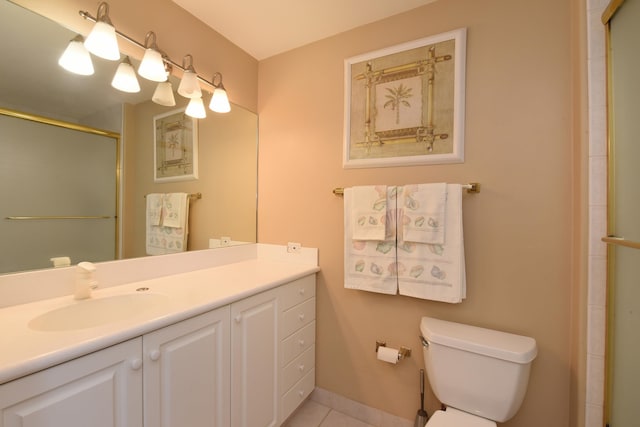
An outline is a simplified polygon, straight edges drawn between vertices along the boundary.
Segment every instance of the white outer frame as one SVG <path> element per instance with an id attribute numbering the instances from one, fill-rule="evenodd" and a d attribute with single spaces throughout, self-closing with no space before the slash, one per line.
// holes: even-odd
<path id="1" fill-rule="evenodd" d="M 466 51 L 466 27 L 393 46 L 345 59 L 344 65 L 345 69 L 344 100 L 343 161 L 343 168 L 356 168 L 406 166 L 432 164 L 464 163 L 465 89 Z M 351 120 L 350 116 L 351 98 L 351 65 L 357 63 L 428 45 L 445 41 L 455 39 L 454 70 L 454 85 L 453 152 L 445 154 L 422 155 L 364 159 L 350 159 L 350 138 Z"/>

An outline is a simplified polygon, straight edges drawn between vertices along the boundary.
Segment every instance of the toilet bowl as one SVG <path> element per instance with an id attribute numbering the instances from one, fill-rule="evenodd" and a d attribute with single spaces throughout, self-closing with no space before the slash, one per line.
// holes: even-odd
<path id="1" fill-rule="evenodd" d="M 505 422 L 514 416 L 520 407 L 526 393 L 531 365 L 537 354 L 537 347 L 534 338 L 427 317 L 423 317 L 420 326 L 423 343 L 423 353 L 428 381 L 436 397 L 448 408 L 444 411 L 436 411 L 426 424 L 426 427 L 495 427 L 497 422 Z"/>

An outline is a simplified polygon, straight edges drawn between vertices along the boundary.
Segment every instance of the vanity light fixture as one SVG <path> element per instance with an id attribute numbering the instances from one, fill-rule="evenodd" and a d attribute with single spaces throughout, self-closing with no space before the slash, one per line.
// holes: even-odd
<path id="1" fill-rule="evenodd" d="M 120 54 L 115 29 L 108 15 L 109 7 L 106 2 L 101 2 L 98 8 L 96 22 L 85 42 L 85 46 L 87 50 L 97 56 L 105 59 L 114 61 L 120 59 Z"/>
<path id="2" fill-rule="evenodd" d="M 118 90 L 129 93 L 136 93 L 140 92 L 140 86 L 134 69 L 128 56 L 126 56 L 120 63 L 113 78 L 111 85 Z"/>
<path id="3" fill-rule="evenodd" d="M 79 75 L 94 75 L 94 69 L 90 54 L 84 45 L 84 38 L 80 35 L 76 35 L 69 43 L 67 47 L 58 61 L 58 64 L 66 70 Z"/>
<path id="4" fill-rule="evenodd" d="M 191 98 L 186 108 L 185 113 L 187 115 L 194 118 L 206 118 L 206 112 L 202 98 L 201 96 L 196 98 Z"/>
<path id="5" fill-rule="evenodd" d="M 165 82 L 167 79 L 163 57 L 156 43 L 156 34 L 152 31 L 150 31 L 146 34 L 144 48 L 146 49 L 141 63 L 138 69 L 138 74 L 146 79 L 157 82 Z"/>
<path id="6" fill-rule="evenodd" d="M 213 94 L 209 107 L 212 111 L 220 113 L 226 113 L 230 111 L 230 104 L 228 99 L 227 94 L 222 82 L 222 73 L 216 72 L 212 79 L 212 83 L 215 88 Z M 218 83 L 216 85 L 216 78 L 218 79 Z"/>
<path id="7" fill-rule="evenodd" d="M 198 77 L 192 64 L 193 58 L 191 54 L 188 54 L 183 57 L 182 66 L 184 70 L 183 76 L 178 88 L 178 94 L 187 98 L 202 98 L 202 93 L 198 81 Z"/>
<path id="8" fill-rule="evenodd" d="M 222 81 L 222 74 L 218 72 L 215 73 L 211 82 L 197 75 L 192 64 L 193 59 L 191 54 L 184 56 L 182 66 L 173 61 L 159 49 L 156 43 L 156 35 L 152 30 L 146 34 L 144 45 L 138 41 L 123 33 L 115 30 L 108 16 L 108 5 L 105 1 L 98 6 L 98 17 L 94 17 L 85 11 L 78 11 L 81 17 L 96 24 L 93 30 L 102 29 L 113 30 L 113 39 L 117 50 L 117 43 L 116 34 L 136 46 L 146 51 L 137 73 L 146 79 L 159 83 L 151 100 L 161 105 L 170 106 L 176 105 L 172 85 L 168 80 L 174 66 L 184 71 L 179 90 L 180 95 L 196 100 L 189 103 L 191 107 L 188 114 L 193 113 L 192 117 L 203 118 L 207 115 L 203 107 L 201 83 L 213 88 L 213 94 L 209 107 L 213 112 L 225 113 L 230 111 L 230 103 Z M 117 68 L 128 68 L 125 63 L 131 64 L 126 57 Z M 121 73 L 117 72 L 111 84 L 118 89 L 124 90 L 117 86 L 116 77 Z M 86 40 L 83 44 L 90 52 L 105 58 L 89 48 Z M 115 59 L 120 59 L 120 54 L 118 50 L 117 56 L 111 55 Z M 186 59 L 190 61 L 186 65 Z"/>

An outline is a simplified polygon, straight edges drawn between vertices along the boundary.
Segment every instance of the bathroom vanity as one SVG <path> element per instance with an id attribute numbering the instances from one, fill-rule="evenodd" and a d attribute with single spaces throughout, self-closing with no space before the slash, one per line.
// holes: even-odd
<path id="1" fill-rule="evenodd" d="M 202 268 L 99 289 L 88 300 L 76 301 L 69 294 L 0 309 L 0 383 L 0 426 L 28 425 L 37 427 L 63 426 L 279 426 L 313 390 L 315 383 L 315 274 L 318 270 L 316 249 L 302 254 L 289 254 L 284 246 L 248 245 L 243 248 L 216 249 L 209 252 L 219 265 Z M 161 256 L 144 262 L 169 262 L 186 259 Z M 114 283 L 122 281 L 128 267 L 110 275 Z"/>

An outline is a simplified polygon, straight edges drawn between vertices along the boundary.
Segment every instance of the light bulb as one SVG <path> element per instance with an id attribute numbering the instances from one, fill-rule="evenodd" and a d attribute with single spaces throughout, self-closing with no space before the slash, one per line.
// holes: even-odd
<path id="1" fill-rule="evenodd" d="M 191 98 L 189 103 L 185 111 L 185 114 L 191 117 L 196 118 L 206 118 L 206 113 L 203 101 L 201 97 L 196 98 Z"/>
<path id="2" fill-rule="evenodd" d="M 59 59 L 58 64 L 66 70 L 79 75 L 94 75 L 94 69 L 90 55 L 83 43 L 84 38 L 79 35 L 72 39 L 69 43 L 63 54 Z"/>
<path id="3" fill-rule="evenodd" d="M 112 87 L 124 92 L 131 93 L 136 93 L 140 92 L 140 86 L 134 69 L 128 57 L 126 57 L 119 65 L 111 83 Z"/>

